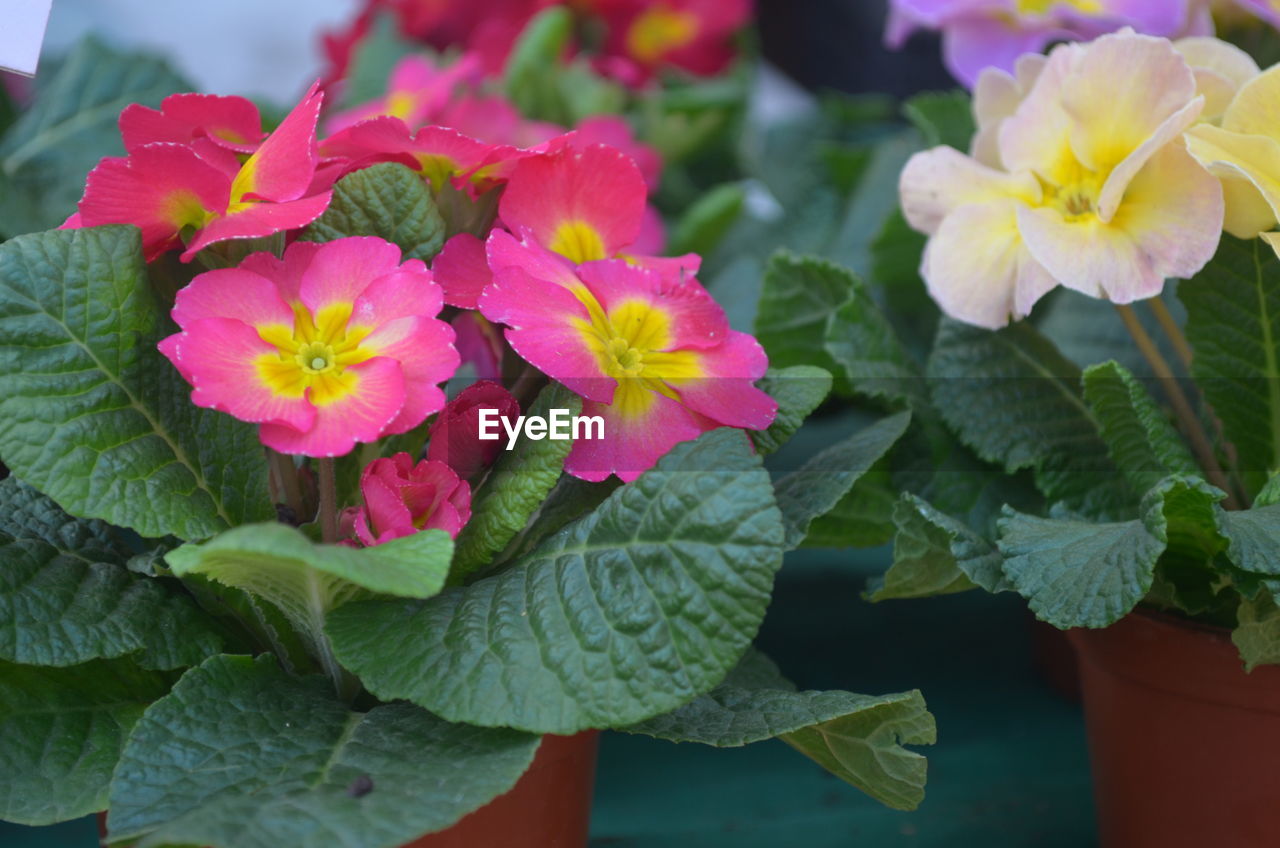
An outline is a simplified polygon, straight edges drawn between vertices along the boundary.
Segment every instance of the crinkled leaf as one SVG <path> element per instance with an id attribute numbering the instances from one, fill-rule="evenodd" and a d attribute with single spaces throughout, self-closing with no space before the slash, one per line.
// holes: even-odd
<path id="1" fill-rule="evenodd" d="M 1094 517 L 1132 516 L 1136 499 L 1116 469 L 1099 434 L 1098 423 L 1080 394 L 1081 371 L 1025 321 L 993 333 L 946 319 L 941 323 L 935 348 L 928 365 L 934 405 L 964 443 L 985 460 L 1001 465 L 1010 473 L 1027 467 L 1034 470 L 1038 487 L 1051 500 L 1064 502 L 1073 510 Z"/>
<path id="2" fill-rule="evenodd" d="M 871 245 L 872 264 L 868 279 L 885 305 L 885 314 L 910 352 L 923 360 L 932 345 L 940 315 L 938 308 L 929 296 L 919 271 L 927 237 L 911 228 L 900 211 L 895 211 L 885 221 Z"/>
<path id="3" fill-rule="evenodd" d="M 396 163 L 379 163 L 347 175 L 336 183 L 332 200 L 327 210 L 305 230 L 302 239 L 313 241 L 329 241 L 352 236 L 374 236 L 393 243 L 401 248 L 404 258 L 430 261 L 440 250 L 444 242 L 445 224 L 424 180 L 408 168 Z"/>
<path id="4" fill-rule="evenodd" d="M 1176 430 L 1141 383 L 1126 369 L 1114 360 L 1086 368 L 1083 374 L 1083 395 L 1099 424 L 1102 436 L 1114 461 L 1135 491 L 1146 492 L 1170 474 L 1195 475 L 1200 470 Z"/>
<path id="5" fill-rule="evenodd" d="M 1280 505 L 1253 507 L 1244 511 L 1225 511 L 1221 517 L 1223 532 L 1229 540 L 1228 557 L 1236 566 L 1245 571 L 1260 575 L 1280 576 Z"/>
<path id="6" fill-rule="evenodd" d="M 885 455 L 904 433 L 911 419 L 910 413 L 903 412 L 882 420 L 817 454 L 802 467 L 779 480 L 776 489 L 777 502 L 783 516 L 787 549 L 794 549 L 804 541 L 812 520 L 830 511 L 851 489 L 860 477 Z"/>
<path id="7" fill-rule="evenodd" d="M 979 586 L 991 592 L 1005 591 L 1010 588 L 1002 570 L 1002 557 L 993 545 L 961 523 L 937 510 L 915 495 L 904 494 L 894 510 L 894 522 L 897 528 L 894 544 L 893 564 L 883 577 L 868 583 L 868 598 L 873 601 L 900 598 L 925 597 L 963 591 Z"/>
<path id="8" fill-rule="evenodd" d="M 1260 664 L 1280 664 L 1280 609 L 1273 597 L 1264 594 L 1256 600 L 1243 600 L 1238 609 L 1238 624 L 1232 633 L 1232 640 L 1238 649 L 1246 670 L 1250 672 Z"/>
<path id="9" fill-rule="evenodd" d="M 1187 310 L 1186 335 L 1195 352 L 1191 374 L 1223 425 L 1227 440 L 1235 446 L 1240 468 L 1250 493 L 1258 491 L 1272 472 L 1280 468 L 1280 262 L 1266 244 L 1256 239 L 1245 242 L 1224 234 L 1216 256 L 1199 274 L 1179 286 L 1178 293 Z"/>
<path id="10" fill-rule="evenodd" d="M 154 346 L 162 331 L 159 313 L 148 289 L 137 229 L 117 226 L 36 233 L 0 244 L 0 455 L 16 476 L 45 493 L 72 514 L 130 527 L 144 536 L 198 539 L 247 521 L 261 520 L 275 514 L 267 494 L 266 462 L 254 428 L 222 413 L 197 407 L 189 401 L 189 386 Z"/>
<path id="11" fill-rule="evenodd" d="M 322 677 L 293 678 L 281 671 L 270 654 L 258 658 L 218 656 L 184 675 L 170 694 L 153 704 L 134 728 L 112 781 L 109 825 L 112 842 L 136 840 L 137 846 L 200 845 L 216 848 L 329 848 L 338 844 L 370 848 L 396 848 L 427 832 L 443 829 L 510 788 L 529 765 L 538 743 L 537 737 L 505 729 L 486 729 L 448 723 L 408 704 L 380 706 L 355 714 L 333 696 Z"/>
<path id="12" fill-rule="evenodd" d="M 741 430 L 720 429 L 678 446 L 635 482 L 617 489 L 597 510 L 560 531 L 503 572 L 421 603 L 387 602 L 352 604 L 334 613 L 327 629 L 337 657 L 379 698 L 406 698 L 448 719 L 487 726 L 500 725 L 547 733 L 571 733 L 585 728 L 627 725 L 673 709 L 718 684 L 750 643 L 762 619 L 782 553 L 784 532 L 768 475 Z"/>
<path id="13" fill-rule="evenodd" d="M 512 450 L 503 450 L 472 505 L 472 517 L 458 536 L 451 578 L 455 582 L 488 565 L 526 525 L 546 499 L 561 475 L 565 459 L 573 446 L 573 440 L 548 438 L 540 440 L 520 439 Z M 570 416 L 580 415 L 582 399 L 556 382 L 541 391 L 527 415 L 547 418 L 553 409 L 567 410 Z"/>
<path id="14" fill-rule="evenodd" d="M 856 787 L 896 809 L 915 809 L 923 798 L 926 767 L 925 758 L 902 747 L 906 744 L 931 744 L 937 739 L 934 723 L 918 691 L 873 697 L 840 691 L 797 691 L 765 656 L 751 650 L 718 687 L 672 712 L 623 729 L 627 732 L 644 734 L 676 742 L 693 742 L 720 747 L 737 747 L 777 736 Z"/>
<path id="15" fill-rule="evenodd" d="M 946 145 L 967 153 L 976 128 L 972 110 L 972 102 L 969 94 L 961 90 L 944 92 L 926 92 L 910 98 L 903 106 L 903 114 L 922 133 L 927 147 Z"/>
<path id="16" fill-rule="evenodd" d="M 886 543 L 895 535 L 892 514 L 898 495 L 889 466 L 889 457 L 885 457 L 861 476 L 846 495 L 827 513 L 814 519 L 801 546 L 805 548 L 856 548 L 875 547 Z"/>
<path id="17" fill-rule="evenodd" d="M 837 372 L 836 363 L 824 348 L 824 337 L 830 315 L 853 298 L 853 276 L 843 268 L 821 260 L 779 251 L 770 260 L 766 269 L 755 324 L 755 335 L 768 353 L 771 367 L 782 368 L 797 365 L 816 365 L 833 374 Z"/>
<path id="18" fill-rule="evenodd" d="M 321 658 L 326 652 L 323 631 L 327 614 L 346 602 L 383 594 L 409 598 L 427 598 L 437 593 L 444 585 L 453 549 L 452 540 L 443 530 L 428 530 L 364 549 L 314 543 L 298 529 L 279 523 L 240 526 L 201 544 L 188 544 L 166 555 L 166 560 L 176 576 L 198 575 L 256 595 L 278 608 Z"/>
<path id="19" fill-rule="evenodd" d="M 751 437 L 758 451 L 765 456 L 775 452 L 798 431 L 806 419 L 826 398 L 832 386 L 832 378 L 829 372 L 815 366 L 798 365 L 780 369 L 771 368 L 757 385 L 778 403 L 778 413 L 768 430 L 751 432 Z"/>
<path id="20" fill-rule="evenodd" d="M 0 143 L 0 233 L 10 236 L 56 227 L 74 211 L 83 191 L 86 175 L 102 157 L 124 154 L 116 122 L 122 109 L 133 102 L 155 107 L 168 93 L 189 90 L 191 86 L 158 57 L 120 53 L 89 37 L 74 49 L 52 74 L 40 74 L 33 104 L 13 125 Z"/>
<path id="21" fill-rule="evenodd" d="M 837 391 L 844 385 L 849 391 L 918 409 L 928 403 L 920 369 L 910 358 L 898 338 L 894 329 L 874 301 L 861 281 L 846 271 L 849 281 L 850 299 L 834 311 L 827 323 L 824 338 L 824 349 L 840 369 L 837 373 Z"/>
<path id="22" fill-rule="evenodd" d="M 72 552 L 82 557 L 111 562 L 127 562 L 136 552 L 128 545 L 105 522 L 73 518 L 40 492 L 11 476 L 0 481 L 0 532 L 19 540 L 32 539 L 43 541 L 63 552 Z"/>
<path id="23" fill-rule="evenodd" d="M 111 775 L 130 730 L 149 704 L 169 689 L 165 675 L 140 669 L 129 660 L 97 661 L 61 668 L 15 665 L 0 660 L 0 820 L 29 825 L 45 825 L 76 818 L 105 808 Z"/>

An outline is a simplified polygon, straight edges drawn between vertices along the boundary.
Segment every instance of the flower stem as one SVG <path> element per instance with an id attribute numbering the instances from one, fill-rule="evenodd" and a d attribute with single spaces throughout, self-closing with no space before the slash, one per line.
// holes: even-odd
<path id="1" fill-rule="evenodd" d="M 297 523 L 303 522 L 307 518 L 303 514 L 303 499 L 296 466 L 290 456 L 268 449 L 271 465 L 281 489 L 285 505 L 293 512 L 293 520 Z"/>
<path id="2" fill-rule="evenodd" d="M 1161 298 L 1157 296 L 1147 301 L 1159 324 L 1166 337 L 1169 341 L 1189 374 L 1193 358 L 1193 351 L 1181 329 Z"/>
<path id="3" fill-rule="evenodd" d="M 1139 350 L 1162 383 L 1176 415 L 1197 459 L 1209 482 L 1227 494 L 1222 504 L 1228 509 L 1238 509 L 1239 505 L 1229 481 L 1218 461 L 1212 443 L 1168 363 L 1141 323 L 1131 306 L 1116 304 L 1116 309 Z"/>
<path id="4" fill-rule="evenodd" d="M 331 457 L 317 459 L 319 503 L 318 516 L 321 523 L 322 541 L 327 544 L 332 544 L 338 541 L 338 518 L 336 500 L 336 481 L 335 460 Z"/>

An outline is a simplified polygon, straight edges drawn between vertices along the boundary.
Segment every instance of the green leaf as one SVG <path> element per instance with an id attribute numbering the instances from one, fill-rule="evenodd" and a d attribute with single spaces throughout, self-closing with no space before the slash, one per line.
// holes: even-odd
<path id="1" fill-rule="evenodd" d="M 887 543 L 894 535 L 892 515 L 898 495 L 886 457 L 861 476 L 850 491 L 827 513 L 814 519 L 802 544 L 806 548 L 826 548 L 830 549 L 875 547 Z"/>
<path id="2" fill-rule="evenodd" d="M 1256 505 L 1252 509 L 1241 511 L 1224 511 L 1221 516 L 1223 534 L 1229 539 L 1228 556 L 1232 563 L 1244 571 L 1259 575 L 1280 576 L 1280 505 L 1260 507 Z"/>
<path id="3" fill-rule="evenodd" d="M 362 104 L 383 96 L 388 92 L 390 75 L 398 62 L 410 53 L 423 53 L 423 45 L 413 43 L 400 36 L 398 21 L 393 13 L 385 12 L 375 16 L 369 33 L 357 43 L 353 51 L 350 68 L 343 81 L 342 90 L 342 104 L 347 108 Z"/>
<path id="4" fill-rule="evenodd" d="M 503 86 L 509 99 L 526 118 L 567 122 L 566 110 L 555 84 L 556 72 L 571 37 L 573 28 L 573 16 L 570 10 L 562 7 L 550 7 L 538 13 L 528 23 L 508 55 L 503 77 Z"/>
<path id="5" fill-rule="evenodd" d="M 1029 467 L 1034 470 L 1038 488 L 1051 500 L 1065 502 L 1071 509 L 1093 517 L 1132 516 L 1135 498 L 1116 469 L 1099 434 L 1098 422 L 1080 394 L 1081 374 L 1079 368 L 1060 355 L 1055 346 L 1024 321 L 994 333 L 949 320 L 942 322 L 928 368 L 934 405 L 964 443 L 986 461 L 999 464 L 1010 473 Z"/>
<path id="6" fill-rule="evenodd" d="M 329 208 L 301 235 L 304 240 L 323 242 L 351 236 L 376 236 L 401 247 L 404 258 L 430 261 L 440 250 L 444 243 L 445 225 L 424 179 L 405 166 L 395 163 L 379 163 L 350 174 L 337 181 Z"/>
<path id="7" fill-rule="evenodd" d="M 84 520 L 71 517 L 54 502 L 33 488 L 11 476 L 0 481 L 0 532 L 18 540 L 37 540 L 45 542 L 63 552 L 69 552 L 81 557 L 110 562 L 125 563 L 137 552 L 128 545 L 106 523 L 96 520 Z"/>
<path id="8" fill-rule="evenodd" d="M 573 446 L 572 440 L 542 440 L 520 439 L 512 450 L 502 452 L 472 505 L 472 517 L 458 536 L 451 580 L 457 582 L 489 564 L 525 526 L 546 499 L 561 475 L 565 459 Z M 553 383 L 541 391 L 528 414 L 547 418 L 553 409 L 567 410 L 570 416 L 580 415 L 582 406 L 581 398 L 558 383 Z"/>
<path id="9" fill-rule="evenodd" d="M 885 455 L 904 433 L 911 420 L 910 412 L 903 412 L 882 420 L 819 453 L 799 469 L 779 480 L 776 489 L 777 502 L 783 516 L 788 550 L 798 547 L 805 538 L 813 519 L 829 512 L 851 489 L 860 477 Z"/>
<path id="10" fill-rule="evenodd" d="M 991 592 L 1005 591 L 1010 588 L 1002 570 L 1002 559 L 995 547 L 961 523 L 937 510 L 923 500 L 911 494 L 903 494 L 892 514 L 897 531 L 894 541 L 893 564 L 883 577 L 868 583 L 868 599 L 876 602 L 889 599 L 924 597 L 964 591 L 979 586 Z"/>
<path id="11" fill-rule="evenodd" d="M 910 352 L 923 359 L 932 346 L 941 314 L 929 295 L 919 272 L 921 260 L 927 237 L 911 228 L 900 211 L 896 209 L 885 221 L 871 245 L 871 266 L 869 280 L 884 303 L 886 316 Z"/>
<path id="12" fill-rule="evenodd" d="M 36 97 L 30 109 L 18 119 L 0 141 L 0 233 L 10 236 L 56 227 L 75 210 L 88 173 L 102 157 L 124 154 L 116 123 L 123 108 L 134 102 L 155 107 L 165 95 L 192 87 L 159 58 L 138 54 L 118 53 L 92 38 L 85 40 L 63 60 L 54 74 L 38 78 Z"/>
<path id="13" fill-rule="evenodd" d="M 130 661 L 98 661 L 62 668 L 15 665 L 0 660 L 0 820 L 29 825 L 46 825 L 83 816 L 106 808 L 109 780 L 129 732 L 148 704 L 166 693 L 169 684 L 164 675 L 140 670 Z"/>
<path id="14" fill-rule="evenodd" d="M 176 576 L 199 575 L 257 596 L 276 606 L 306 640 L 317 657 L 327 661 L 327 647 L 323 634 L 326 617 L 341 604 L 382 594 L 408 598 L 428 598 L 440 591 L 448 574 L 453 542 L 443 530 L 428 530 L 365 549 L 312 543 L 300 530 L 280 523 L 240 526 L 201 544 L 188 544 L 166 555 L 166 560 Z"/>
<path id="15" fill-rule="evenodd" d="M 1144 492 L 1172 473 L 1193 476 L 1199 473 L 1198 467 L 1176 430 L 1146 390 L 1128 370 L 1113 360 L 1087 368 L 1083 374 L 1083 395 L 1099 425 L 1111 456 L 1134 490 Z"/>
<path id="16" fill-rule="evenodd" d="M 826 398 L 832 386 L 832 378 L 829 372 L 815 366 L 797 365 L 786 368 L 771 368 L 757 385 L 778 403 L 778 412 L 774 421 L 766 431 L 755 431 L 750 434 L 757 450 L 764 456 L 775 452 L 798 431 L 806 419 Z"/>
<path id="17" fill-rule="evenodd" d="M 1156 564 L 1166 548 L 1186 550 L 1217 537 L 1220 492 L 1199 480 L 1170 477 L 1144 497 L 1140 519 L 1119 523 L 1095 523 L 1069 519 L 1043 519 L 1017 513 L 1009 508 L 1000 523 L 999 549 L 1005 558 L 1004 570 L 1018 592 L 1027 598 L 1037 617 L 1061 629 L 1108 626 L 1130 612 L 1152 588 Z"/>
<path id="18" fill-rule="evenodd" d="M 755 323 L 755 334 L 769 356 L 770 365 L 775 369 L 799 365 L 816 365 L 834 374 L 837 370 L 836 364 L 822 346 L 829 316 L 852 298 L 853 275 L 838 266 L 819 260 L 779 251 L 770 260 L 764 275 L 763 287 Z"/>
<path id="19" fill-rule="evenodd" d="M 1236 646 L 1244 663 L 1246 671 L 1252 672 L 1259 665 L 1280 663 L 1280 609 L 1272 597 L 1265 594 L 1255 601 L 1243 600 L 1238 609 L 1238 626 L 1232 631 L 1232 641 Z"/>
<path id="20" fill-rule="evenodd" d="M 0 245 L 0 456 L 16 475 L 49 496 L 70 513 L 133 528 L 143 536 L 198 539 L 243 522 L 263 519 L 275 514 L 267 494 L 266 462 L 254 428 L 227 415 L 195 406 L 188 398 L 189 386 L 154 346 L 163 332 L 158 311 L 148 289 L 137 229 L 115 226 L 45 232 L 19 237 Z"/>
<path id="21" fill-rule="evenodd" d="M 511 787 L 532 760 L 539 739 L 516 731 L 450 724 L 408 704 L 378 706 L 365 713 L 353 713 L 330 693 L 322 677 L 293 678 L 281 671 L 271 656 L 257 658 L 218 656 L 186 674 L 168 695 L 149 707 L 132 732 L 112 781 L 109 824 L 112 843 L 137 840 L 137 846 L 206 845 L 221 848 L 329 848 L 336 845 L 396 848 L 425 833 L 443 829 Z"/>
<path id="22" fill-rule="evenodd" d="M 564 734 L 587 728 L 631 724 L 677 707 L 718 684 L 748 646 L 763 617 L 783 548 L 783 527 L 768 475 L 741 430 L 720 429 L 679 445 L 635 482 L 619 488 L 594 512 L 560 531 L 504 572 L 421 603 L 385 602 L 348 605 L 331 616 L 328 632 L 338 658 L 382 699 L 409 699 L 450 720 Z"/>
<path id="23" fill-rule="evenodd" d="M 976 126 L 973 115 L 970 95 L 961 89 L 947 92 L 927 92 L 914 96 L 903 105 L 903 113 L 922 134 L 927 147 L 947 145 L 967 154 Z"/>
<path id="24" fill-rule="evenodd" d="M 1179 285 L 1178 293 L 1188 312 L 1186 335 L 1194 350 L 1192 376 L 1221 421 L 1228 441 L 1235 446 L 1240 469 L 1251 494 L 1261 488 L 1270 474 L 1280 468 L 1280 262 L 1268 246 L 1256 239 L 1245 242 L 1224 234 L 1215 258 L 1194 278 Z"/>
<path id="25" fill-rule="evenodd" d="M 718 185 L 705 193 L 683 212 L 672 229 L 668 251 L 670 255 L 696 253 L 702 256 L 710 255 L 742 213 L 745 194 L 743 187 L 736 183 Z"/>
<path id="26" fill-rule="evenodd" d="M 693 742 L 720 747 L 736 747 L 778 736 L 841 778 L 895 809 L 914 810 L 923 799 L 926 768 L 925 758 L 902 747 L 906 744 L 931 744 L 937 740 L 934 722 L 919 691 L 870 697 L 841 691 L 797 691 L 763 655 L 751 650 L 720 686 L 671 713 L 622 729 L 627 732 L 644 734 L 675 742 Z"/>
<path id="27" fill-rule="evenodd" d="M 849 273 L 851 299 L 832 314 L 825 331 L 824 346 L 827 353 L 839 367 L 837 387 L 845 384 L 855 393 L 918 409 L 927 403 L 922 375 L 901 344 L 893 328 L 868 293 L 864 284 Z"/>

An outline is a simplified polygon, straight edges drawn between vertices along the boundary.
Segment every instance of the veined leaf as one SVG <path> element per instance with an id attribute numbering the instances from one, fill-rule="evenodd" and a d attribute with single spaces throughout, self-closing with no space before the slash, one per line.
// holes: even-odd
<path id="1" fill-rule="evenodd" d="M 868 583 L 868 598 L 873 601 L 900 598 L 924 597 L 963 591 L 979 586 L 991 592 L 1007 591 L 1010 587 L 1002 571 L 1002 558 L 993 545 L 961 523 L 935 509 L 925 501 L 913 495 L 903 494 L 894 511 L 894 522 L 897 528 L 894 544 L 893 564 L 883 577 Z"/>
<path id="2" fill-rule="evenodd" d="M 524 527 L 546 499 L 561 475 L 565 459 L 573 446 L 572 440 L 544 439 L 540 440 L 520 439 L 512 450 L 501 453 L 472 506 L 472 517 L 458 537 L 451 576 L 452 582 L 459 582 L 468 575 L 488 565 Z M 552 409 L 562 409 L 575 416 L 581 413 L 581 398 L 557 383 L 549 386 L 540 392 L 528 415 L 546 418 Z"/>
<path id="3" fill-rule="evenodd" d="M 622 730 L 677 742 L 693 742 L 720 747 L 737 747 L 777 736 L 836 775 L 885 804 L 898 809 L 915 809 L 924 797 L 926 758 L 902 747 L 909 744 L 932 744 L 937 740 L 934 722 L 919 691 L 880 696 L 859 695 L 841 691 L 797 691 L 765 656 L 751 650 L 720 686 L 678 709 Z"/>
<path id="4" fill-rule="evenodd" d="M 103 522 L 91 519 L 77 519 L 70 516 L 51 500 L 33 488 L 11 476 L 0 481 L 0 532 L 19 540 L 41 540 L 62 552 L 100 561 L 124 563 L 136 552 Z"/>
<path id="5" fill-rule="evenodd" d="M 329 848 L 336 845 L 396 848 L 428 832 L 443 829 L 511 787 L 531 761 L 539 740 L 530 734 L 447 723 L 410 704 L 384 705 L 363 713 L 352 712 L 332 695 L 322 677 L 293 678 L 281 671 L 270 654 L 258 658 L 217 656 L 183 676 L 171 693 L 148 708 L 132 732 L 112 781 L 109 826 L 112 843 L 136 841 L 136 846 L 205 845 L 220 848 Z"/>
<path id="6" fill-rule="evenodd" d="M 826 325 L 824 347 L 827 353 L 840 368 L 837 372 L 837 391 L 843 385 L 855 393 L 881 399 L 918 410 L 927 405 L 927 395 L 920 369 L 910 358 L 900 342 L 894 329 L 871 297 L 862 281 L 848 272 L 844 272 L 849 278 L 851 298 L 833 313 Z"/>
<path id="7" fill-rule="evenodd" d="M 892 457 L 886 457 L 866 471 L 854 484 L 851 490 L 827 513 L 814 519 L 801 546 L 805 548 L 859 548 L 874 547 L 887 543 L 893 536 L 892 511 L 898 498 L 888 460 Z"/>
<path id="8" fill-rule="evenodd" d="M 97 661 L 61 668 L 15 665 L 0 660 L 0 819 L 27 825 L 45 825 L 76 818 L 105 809 L 110 779 L 130 731 L 148 704 L 167 693 L 169 686 L 165 675 L 141 670 L 129 660 Z"/>
<path id="9" fill-rule="evenodd" d="M 832 386 L 832 378 L 829 372 L 815 366 L 797 365 L 781 369 L 771 368 L 759 382 L 758 387 L 770 395 L 778 404 L 778 413 L 773 423 L 767 430 L 752 432 L 751 437 L 758 451 L 765 456 L 775 452 L 799 430 L 805 420 L 826 398 Z"/>
<path id="10" fill-rule="evenodd" d="M 638 480 L 615 491 L 597 510 L 556 533 L 505 571 L 423 602 L 355 603 L 333 613 L 327 630 L 338 659 L 383 700 L 405 698 L 451 720 L 566 735 L 586 728 L 630 724 L 670 710 L 715 687 L 747 648 L 763 617 L 783 548 L 783 526 L 768 475 L 741 430 L 721 429 L 677 446 Z"/>
<path id="11" fill-rule="evenodd" d="M 1243 600 L 1238 608 L 1238 626 L 1232 631 L 1232 640 L 1239 651 L 1246 670 L 1250 672 L 1259 665 L 1280 663 L 1280 609 L 1271 595 L 1263 594 L 1256 600 Z"/>
<path id="12" fill-rule="evenodd" d="M 844 269 L 824 261 L 779 251 L 770 260 L 766 270 L 755 325 L 755 335 L 768 353 L 771 367 L 782 368 L 798 365 L 816 365 L 835 375 L 836 363 L 822 346 L 829 316 L 852 298 L 853 277 Z"/>
<path id="13" fill-rule="evenodd" d="M 945 92 L 925 92 L 910 98 L 903 106 L 903 114 L 921 132 L 927 147 L 946 145 L 967 153 L 976 128 L 970 95 L 961 89 Z"/>
<path id="14" fill-rule="evenodd" d="M 332 200 L 327 210 L 305 230 L 301 238 L 312 241 L 328 241 L 351 236 L 374 236 L 393 243 L 401 248 L 404 258 L 430 261 L 440 250 L 444 243 L 445 225 L 424 179 L 408 168 L 396 163 L 379 163 L 347 175 L 336 183 Z"/>
<path id="15" fill-rule="evenodd" d="M 234 525 L 271 516 L 265 459 L 254 428 L 222 413 L 197 407 L 189 401 L 187 384 L 154 346 L 162 332 L 158 310 L 148 290 L 138 231 L 134 227 L 115 226 L 45 232 L 19 237 L 0 245 L 0 455 L 16 476 L 45 493 L 71 514 L 133 528 L 143 536 L 200 539 Z"/>

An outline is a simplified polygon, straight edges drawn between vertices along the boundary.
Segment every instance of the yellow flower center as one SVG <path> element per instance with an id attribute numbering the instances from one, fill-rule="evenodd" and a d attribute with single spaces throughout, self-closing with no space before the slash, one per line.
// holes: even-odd
<path id="1" fill-rule="evenodd" d="M 256 328 L 260 337 L 276 348 L 276 352 L 261 355 L 255 363 L 260 378 L 274 394 L 292 398 L 306 396 L 314 405 L 321 406 L 341 400 L 356 389 L 360 377 L 348 367 L 363 362 L 376 355 L 375 351 L 360 344 L 371 331 L 368 327 L 349 325 L 352 309 L 351 303 L 332 304 L 320 310 L 315 316 L 302 303 L 293 303 L 294 323 L 292 327 L 280 324 L 260 326 Z"/>
<path id="2" fill-rule="evenodd" d="M 560 224 L 554 232 L 549 248 L 576 264 L 607 258 L 603 239 L 598 230 L 586 222 L 579 220 L 571 220 Z"/>
<path id="3" fill-rule="evenodd" d="M 1100 0 L 1017 0 L 1016 9 L 1020 14 L 1033 15 L 1047 13 L 1054 5 L 1063 4 L 1087 14 L 1098 14 L 1104 11 Z"/>
<path id="4" fill-rule="evenodd" d="M 402 119 L 407 121 L 416 105 L 416 98 L 410 93 L 402 91 L 390 92 L 386 99 L 384 114 Z"/>
<path id="5" fill-rule="evenodd" d="M 690 44 L 697 36 L 699 25 L 698 17 L 692 12 L 656 6 L 639 15 L 629 29 L 626 36 L 627 49 L 632 57 L 645 64 L 651 64 L 660 60 L 667 54 Z"/>
<path id="6" fill-rule="evenodd" d="M 1078 160 L 1066 145 L 1056 164 L 1045 174 L 1037 174 L 1043 193 L 1042 204 L 1058 210 L 1066 220 L 1075 222 L 1096 216 L 1099 198 L 1109 172 L 1102 172 L 1091 170 Z"/>
<path id="7" fill-rule="evenodd" d="M 655 392 L 679 401 L 674 385 L 702 376 L 696 353 L 689 351 L 667 351 L 672 343 L 670 315 L 642 299 L 623 301 L 607 313 L 595 298 L 583 287 L 574 292 L 587 307 L 590 321 L 576 320 L 577 328 L 605 374 L 617 380 L 613 406 L 624 415 L 639 415 L 645 413 L 653 402 Z"/>

